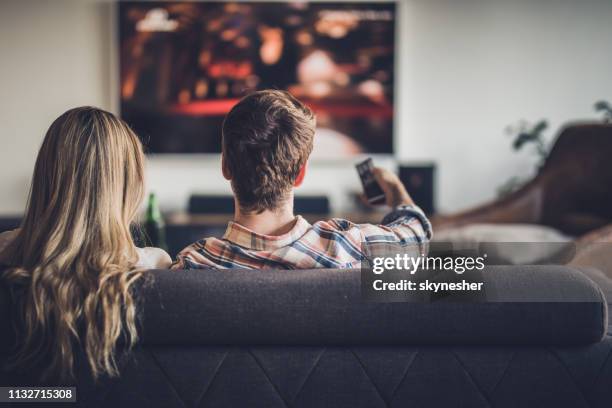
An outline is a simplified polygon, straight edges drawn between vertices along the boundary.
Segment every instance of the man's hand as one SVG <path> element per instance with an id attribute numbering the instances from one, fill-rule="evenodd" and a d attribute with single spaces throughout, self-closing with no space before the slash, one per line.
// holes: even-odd
<path id="1" fill-rule="evenodd" d="M 414 205 L 414 203 L 407 191 L 405 187 L 396 174 L 385 169 L 375 167 L 373 170 L 373 175 L 385 194 L 386 205 L 390 207 L 395 207 L 401 205 Z"/>

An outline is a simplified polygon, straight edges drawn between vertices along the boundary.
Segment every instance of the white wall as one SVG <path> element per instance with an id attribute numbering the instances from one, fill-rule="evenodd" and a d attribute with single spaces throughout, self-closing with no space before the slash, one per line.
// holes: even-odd
<path id="1" fill-rule="evenodd" d="M 528 154 L 514 154 L 510 152 L 510 139 L 503 134 L 504 127 L 522 118 L 533 121 L 545 118 L 549 119 L 551 137 L 559 125 L 569 119 L 596 117 L 592 108 L 595 101 L 604 98 L 612 101 L 612 54 L 610 46 L 612 35 L 612 0 L 412 0 L 404 4 L 401 39 L 403 55 L 400 116 L 399 151 L 402 158 L 429 158 L 437 161 L 439 171 L 438 198 L 441 209 L 453 210 L 475 204 L 494 196 L 495 189 L 511 175 L 524 173 L 534 159 Z"/>
<path id="2" fill-rule="evenodd" d="M 110 52 L 108 38 L 110 17 L 108 4 L 104 5 L 93 2 L 63 1 L 0 1 L 0 215 L 21 213 L 24 208 L 36 154 L 46 130 L 53 120 L 70 107 L 87 104 L 107 107 L 111 104 L 109 72 L 105 59 Z"/>
<path id="3" fill-rule="evenodd" d="M 512 154 L 509 139 L 503 135 L 503 127 L 522 118 L 530 120 L 549 119 L 553 130 L 566 119 L 594 117 L 591 106 L 597 99 L 612 98 L 612 54 L 608 45 L 612 34 L 612 2 L 604 0 L 575 1 L 571 0 L 406 0 L 400 2 L 397 136 L 398 158 L 404 161 L 435 161 L 438 166 L 437 198 L 440 210 L 453 211 L 493 198 L 495 189 L 511 175 L 525 174 L 534 160 L 527 154 Z M 106 1 L 55 0 L 51 1 L 0 1 L 0 214 L 19 213 L 23 208 L 36 151 L 50 122 L 64 110 L 77 105 L 90 104 L 109 109 L 116 107 L 113 74 L 111 69 L 112 47 L 111 4 Z M 218 170 L 218 159 L 155 157 L 148 165 L 149 187 L 158 192 L 166 209 L 183 207 L 193 191 L 230 192 Z M 303 191 L 330 193 L 336 209 L 345 206 L 344 190 L 359 188 L 351 163 L 329 164 L 313 163 Z"/>

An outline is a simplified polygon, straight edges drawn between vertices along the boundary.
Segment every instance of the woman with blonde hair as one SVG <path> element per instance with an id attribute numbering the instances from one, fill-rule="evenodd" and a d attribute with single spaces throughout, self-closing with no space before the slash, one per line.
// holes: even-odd
<path id="1" fill-rule="evenodd" d="M 69 380 L 74 374 L 77 347 L 84 353 L 93 378 L 118 375 L 116 355 L 119 339 L 130 347 L 137 341 L 136 314 L 131 288 L 147 269 L 168 267 L 172 260 L 164 251 L 154 248 L 138 249 L 134 244 L 130 227 L 141 206 L 144 190 L 144 153 L 139 139 L 125 123 L 108 112 L 93 107 L 82 107 L 68 110 L 53 122 L 46 134 L 36 161 L 28 204 L 20 229 L 0 235 L 0 264 L 3 270 L 2 277 L 13 293 L 18 346 L 10 364 L 19 370 L 42 370 L 41 380 Z"/>

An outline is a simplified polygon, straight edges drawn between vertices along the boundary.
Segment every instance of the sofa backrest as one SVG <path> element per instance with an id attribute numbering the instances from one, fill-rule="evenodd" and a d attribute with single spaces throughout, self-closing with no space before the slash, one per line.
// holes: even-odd
<path id="1" fill-rule="evenodd" d="M 500 266 L 486 268 L 483 274 L 488 301 L 484 302 L 384 303 L 365 302 L 361 299 L 360 270 L 304 270 L 282 271 L 226 270 L 152 271 L 138 290 L 141 308 L 141 340 L 146 345 L 462 345 L 556 345 L 587 344 L 596 342 L 604 336 L 607 324 L 607 305 L 599 287 L 577 270 L 561 266 Z M 1 344 L 5 349 L 10 342 L 10 304 L 5 293 L 0 296 Z"/>
<path id="2" fill-rule="evenodd" d="M 360 270 L 317 270 L 283 271 L 224 270 L 156 271 L 151 273 L 152 282 L 143 286 L 143 326 L 142 337 L 145 344 L 160 345 L 458 345 L 561 345 L 594 343 L 604 336 L 607 324 L 607 306 L 600 288 L 578 271 L 562 266 L 503 267 L 488 267 L 483 273 L 487 295 L 486 302 L 380 303 L 364 302 L 361 297 Z"/>

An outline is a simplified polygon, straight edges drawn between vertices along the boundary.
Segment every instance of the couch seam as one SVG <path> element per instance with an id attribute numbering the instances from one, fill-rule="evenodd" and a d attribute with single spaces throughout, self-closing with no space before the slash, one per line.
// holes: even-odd
<path id="1" fill-rule="evenodd" d="M 187 408 L 187 405 L 174 386 L 174 385 L 165 371 L 161 366 L 151 350 L 146 350 L 154 364 L 160 371 L 166 380 L 169 385 L 171 389 L 179 400 L 182 403 L 183 407 Z"/>
<path id="2" fill-rule="evenodd" d="M 247 348 L 246 350 L 248 354 L 252 357 L 256 364 L 260 369 L 263 373 L 267 380 L 273 388 L 285 406 L 285 407 L 289 407 L 290 406 L 283 396 L 278 388 L 271 379 L 269 375 L 252 351 L 252 350 Z"/>
<path id="3" fill-rule="evenodd" d="M 419 354 L 420 350 L 416 350 L 413 357 L 412 358 L 407 365 L 404 370 L 404 372 L 400 380 L 393 390 L 390 397 L 389 401 L 391 405 L 400 387 L 405 380 L 406 377 L 410 368 L 416 359 L 417 355 Z"/>
<path id="4" fill-rule="evenodd" d="M 220 360 L 216 367 L 212 377 L 205 388 L 204 389 L 200 394 L 197 399 L 195 407 L 199 407 L 200 406 L 204 398 L 211 386 L 214 381 L 217 377 L 221 367 L 225 361 L 227 357 L 230 352 L 229 350 L 226 350 L 223 356 Z"/>
<path id="5" fill-rule="evenodd" d="M 605 368 L 608 361 L 612 355 L 612 347 L 611 347 L 607 354 L 606 358 L 604 359 L 602 364 L 598 371 L 598 373 L 593 383 L 592 387 L 595 387 L 599 380 Z"/>
<path id="6" fill-rule="evenodd" d="M 468 377 L 468 378 L 477 391 L 482 396 L 489 407 L 494 407 L 494 405 L 487 394 L 482 390 L 471 374 L 461 360 L 453 350 L 449 350 L 450 353 Z"/>
<path id="7" fill-rule="evenodd" d="M 323 348 L 315 360 L 311 368 L 307 374 L 304 380 L 298 389 L 291 402 L 292 404 L 296 402 L 297 398 L 301 392 L 314 371 L 317 367 L 322 357 L 325 353 L 327 350 L 327 348 Z"/>
<path id="8" fill-rule="evenodd" d="M 389 403 L 383 396 L 380 390 L 368 373 L 365 367 L 365 366 L 355 351 L 351 348 L 349 348 L 350 353 L 352 354 L 357 361 L 365 375 L 368 379 L 383 402 L 386 407 L 388 408 L 390 407 Z"/>
<path id="9" fill-rule="evenodd" d="M 513 351 L 501 375 L 492 388 L 491 395 L 495 394 L 495 392 L 503 380 L 510 366 L 516 355 L 516 351 Z"/>
<path id="10" fill-rule="evenodd" d="M 574 384 L 579 391 L 580 394 L 588 407 L 591 408 L 592 406 L 585 395 L 583 390 L 580 386 L 563 361 L 555 351 L 551 348 L 548 349 L 548 350 L 563 368 L 566 373 L 570 379 Z"/>

